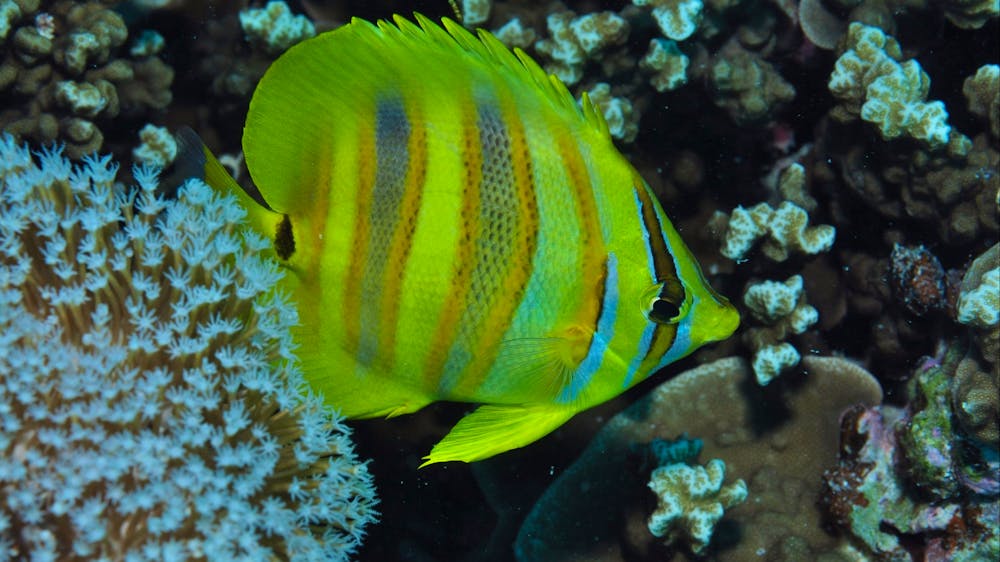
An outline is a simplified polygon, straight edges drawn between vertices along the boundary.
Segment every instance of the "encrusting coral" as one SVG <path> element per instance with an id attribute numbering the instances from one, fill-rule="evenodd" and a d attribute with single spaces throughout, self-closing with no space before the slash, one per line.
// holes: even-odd
<path id="1" fill-rule="evenodd" d="M 127 188 L 115 182 L 117 167 L 108 157 L 91 157 L 74 166 L 55 149 L 34 156 L 5 134 L 0 140 L 0 451 L 0 558 L 57 560 L 233 560 L 345 560 L 360 545 L 367 525 L 376 519 L 374 488 L 366 465 L 355 456 L 348 430 L 318 396 L 304 394 L 289 329 L 296 321 L 297 311 L 274 286 L 282 274 L 265 238 L 241 226 L 245 212 L 231 197 L 221 196 L 197 179 L 184 184 L 173 201 L 157 195 L 157 176 L 147 168 L 135 169 L 136 187 Z"/>

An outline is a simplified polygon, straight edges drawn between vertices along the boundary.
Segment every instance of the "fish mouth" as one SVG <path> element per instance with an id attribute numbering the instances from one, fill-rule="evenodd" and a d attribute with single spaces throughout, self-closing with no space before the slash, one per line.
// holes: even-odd
<path id="1" fill-rule="evenodd" d="M 740 315 L 736 308 L 724 297 L 714 294 L 711 299 L 700 302 L 694 312 L 696 318 L 691 334 L 693 343 L 698 345 L 715 342 L 722 341 L 730 337 L 740 325 Z"/>

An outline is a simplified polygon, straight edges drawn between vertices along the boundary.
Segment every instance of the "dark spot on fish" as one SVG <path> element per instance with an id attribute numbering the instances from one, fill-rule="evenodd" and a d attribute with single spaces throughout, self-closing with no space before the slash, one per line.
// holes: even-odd
<path id="1" fill-rule="evenodd" d="M 283 260 L 287 260 L 295 253 L 295 244 L 291 222 L 288 215 L 284 215 L 281 221 L 277 226 L 274 241 L 274 248 L 279 258 Z"/>

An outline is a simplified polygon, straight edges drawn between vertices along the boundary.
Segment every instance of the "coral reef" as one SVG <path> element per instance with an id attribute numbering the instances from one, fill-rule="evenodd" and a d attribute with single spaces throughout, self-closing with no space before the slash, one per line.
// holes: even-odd
<path id="1" fill-rule="evenodd" d="M 8 98 L 0 115 L 0 128 L 21 138 L 40 143 L 60 142 L 65 144 L 67 154 L 76 158 L 104 147 L 105 129 L 118 119 L 142 119 L 149 122 L 170 104 L 173 70 L 159 58 L 149 36 L 142 35 L 131 51 L 125 51 L 128 30 L 121 16 L 106 5 L 112 2 L 58 0 L 45 2 L 4 0 L 2 11 L 7 33 L 0 33 L 0 45 L 6 53 L 0 65 L 0 92 Z M 128 137 L 134 139 L 135 129 Z"/>
<path id="2" fill-rule="evenodd" d="M 0 542 L 4 558 L 42 560 L 139 559 L 261 559 L 344 560 L 358 548 L 367 526 L 377 518 L 371 476 L 354 453 L 348 430 L 320 398 L 303 393 L 289 330 L 298 317 L 295 309 L 273 286 L 282 273 L 267 250 L 270 242 L 240 226 L 245 211 L 198 180 L 187 181 L 171 201 L 157 195 L 157 175 L 148 169 L 137 169 L 135 188 L 115 183 L 117 167 L 108 157 L 92 157 L 74 166 L 57 151 L 41 152 L 37 162 L 7 134 L 0 140 L 0 374 Z"/>
<path id="3" fill-rule="evenodd" d="M 1000 555 L 1000 533 L 995 520 L 1000 504 L 1000 460 L 995 441 L 988 442 L 979 438 L 996 439 L 998 378 L 969 374 L 977 369 L 969 358 L 962 358 L 962 347 L 952 345 L 941 360 L 927 358 L 908 385 L 909 405 L 906 409 L 885 405 L 874 408 L 857 408 L 842 421 L 841 459 L 837 467 L 826 471 L 823 501 L 832 524 L 848 532 L 876 556 L 896 560 L 912 560 L 910 552 L 923 548 L 930 559 L 994 559 Z M 964 405 L 953 410 L 955 403 Z"/>
<path id="4" fill-rule="evenodd" d="M 702 441 L 705 456 L 724 460 L 728 476 L 746 481 L 749 500 L 727 512 L 703 554 L 709 558 L 751 562 L 766 559 L 806 560 L 828 555 L 832 561 L 849 545 L 819 528 L 821 513 L 816 505 L 820 474 L 837 459 L 840 412 L 860 402 L 874 407 L 882 398 L 878 383 L 866 371 L 848 361 L 831 357 L 806 357 L 802 360 L 809 376 L 796 379 L 801 383 L 780 388 L 780 383 L 767 387 L 767 393 L 780 392 L 781 398 L 766 397 L 764 390 L 752 383 L 753 374 L 747 362 L 736 357 L 718 360 L 685 372 L 665 382 L 607 422 L 580 457 L 559 475 L 535 504 L 519 532 L 514 550 L 518 561 L 585 560 L 593 562 L 619 562 L 630 559 L 651 560 L 685 559 L 676 546 L 666 549 L 650 535 L 646 522 L 652 507 L 647 501 L 647 472 L 637 469 L 630 453 L 636 443 L 647 444 L 659 439 L 672 441 L 682 430 Z M 687 439 L 678 450 L 665 455 L 668 462 L 689 458 L 698 448 Z M 785 406 L 771 408 L 777 401 Z"/>

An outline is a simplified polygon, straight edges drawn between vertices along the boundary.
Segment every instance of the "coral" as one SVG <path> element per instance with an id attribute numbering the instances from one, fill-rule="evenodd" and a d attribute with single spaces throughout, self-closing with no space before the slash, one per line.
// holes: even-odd
<path id="1" fill-rule="evenodd" d="M 753 354 L 752 367 L 759 385 L 766 386 L 783 372 L 798 364 L 801 356 L 794 346 L 786 342 L 782 342 L 775 345 L 767 344 L 755 349 Z"/>
<path id="2" fill-rule="evenodd" d="M 946 17 L 956 26 L 965 29 L 978 29 L 984 26 L 987 21 L 1000 15 L 1000 4 L 995 0 L 946 0 L 939 3 Z"/>
<path id="3" fill-rule="evenodd" d="M 846 24 L 825 6 L 822 0 L 801 0 L 798 7 L 799 25 L 805 36 L 814 44 L 822 49 L 833 50 L 846 30 Z"/>
<path id="4" fill-rule="evenodd" d="M 166 128 L 147 124 L 139 132 L 140 144 L 133 151 L 133 158 L 136 163 L 162 169 L 173 163 L 177 153 L 177 145 L 175 139 Z"/>
<path id="5" fill-rule="evenodd" d="M 650 83 L 658 92 L 674 90 L 687 83 L 687 70 L 691 60 L 680 51 L 674 41 L 660 38 L 655 38 L 650 41 L 649 48 L 646 55 L 641 59 L 639 65 L 642 70 L 651 74 Z"/>
<path id="6" fill-rule="evenodd" d="M 315 28 L 310 20 L 302 15 L 293 15 L 287 4 L 281 0 L 272 0 L 262 9 L 249 8 L 240 12 L 239 17 L 240 23 L 248 42 L 260 46 L 268 53 L 272 55 L 280 54 L 295 44 L 311 37 L 315 36 Z"/>
<path id="7" fill-rule="evenodd" d="M 995 449 L 1000 448 L 1000 365 L 987 363 L 985 368 L 976 358 L 966 356 L 956 366 L 950 389 L 952 410 L 959 428 L 967 435 Z"/>
<path id="8" fill-rule="evenodd" d="M 729 259 L 738 260 L 746 259 L 749 252 L 760 239 L 766 238 L 761 248 L 762 253 L 772 260 L 780 262 L 788 259 L 792 251 L 808 254 L 815 254 L 829 250 L 832 246 L 836 235 L 835 227 L 829 225 L 807 226 L 809 219 L 807 212 L 793 203 L 785 201 L 776 210 L 766 203 L 761 203 L 748 209 L 738 205 L 729 216 L 717 211 L 710 223 L 710 227 L 722 241 L 721 253 Z"/>
<path id="9" fill-rule="evenodd" d="M 545 66 L 546 71 L 556 75 L 567 85 L 574 85 L 582 78 L 584 66 L 589 59 L 596 58 L 600 52 L 610 46 L 623 44 L 628 37 L 629 27 L 627 21 L 617 14 L 609 11 L 593 13 L 577 16 L 572 12 L 565 11 L 550 14 L 546 20 L 550 37 L 535 43 L 535 49 L 553 62 Z"/>
<path id="10" fill-rule="evenodd" d="M 785 104 L 795 97 L 795 88 L 781 76 L 772 64 L 756 53 L 747 50 L 737 42 L 731 40 L 713 58 L 708 72 L 709 82 L 716 105 L 725 109 L 737 124 L 742 125 L 761 123 L 770 119 Z"/>
<path id="11" fill-rule="evenodd" d="M 948 115 L 943 102 L 926 100 L 931 80 L 914 59 L 901 63 L 902 53 L 898 42 L 878 28 L 854 22 L 849 27 L 844 41 L 843 52 L 836 62 L 828 84 L 830 91 L 842 103 L 830 113 L 838 120 L 848 121 L 857 117 L 877 125 L 883 138 L 887 140 L 908 136 L 922 141 L 933 150 L 948 146 L 951 151 L 961 153 L 968 150 L 969 141 L 951 129 L 947 122 Z"/>
<path id="12" fill-rule="evenodd" d="M 469 26 L 473 26 L 484 23 L 488 20 L 492 6 L 492 0 L 462 0 L 461 4 L 462 24 Z"/>
<path id="13" fill-rule="evenodd" d="M 592 89 L 588 91 L 588 95 L 593 103 L 603 115 L 612 137 L 627 143 L 632 142 L 638 133 L 638 127 L 639 115 L 634 109 L 632 104 L 627 98 L 611 96 L 611 87 L 605 83 L 598 83 Z"/>
<path id="14" fill-rule="evenodd" d="M 151 30 L 144 30 L 133 42 L 129 52 L 130 56 L 138 58 L 154 56 L 160 53 L 165 46 L 165 40 L 162 35 L 155 31 Z"/>
<path id="15" fill-rule="evenodd" d="M 1000 487 L 992 491 L 993 499 L 971 498 L 958 494 L 930 501 L 914 491 L 909 476 L 948 476 L 939 469 L 945 464 L 941 454 L 939 435 L 933 432 L 933 424 L 929 423 L 926 432 L 912 430 L 907 410 L 885 405 L 872 408 L 857 407 L 844 415 L 842 422 L 841 457 L 838 465 L 826 471 L 821 502 L 831 523 L 848 532 L 879 559 L 907 561 L 915 559 L 908 552 L 925 548 L 928 560 L 992 560 L 1000 556 L 1000 536 L 994 518 L 998 505 L 995 496 Z M 901 448 L 910 461 L 922 463 L 915 473 L 912 465 L 899 463 Z M 941 367 L 932 363 L 923 368 L 930 372 Z"/>
<path id="16" fill-rule="evenodd" d="M 730 358 L 709 362 L 670 378 L 604 424 L 582 454 L 552 482 L 524 520 L 513 549 L 520 562 L 545 562 L 557 560 L 617 561 L 628 560 L 674 560 L 690 558 L 665 552 L 648 530 L 647 473 L 634 467 L 633 444 L 669 440 L 683 432 L 701 439 L 705 458 L 724 459 L 727 477 L 746 481 L 750 500 L 726 514 L 705 554 L 711 559 L 740 561 L 781 560 L 835 560 L 848 541 L 822 530 L 817 500 L 823 470 L 837 461 L 840 412 L 856 403 L 879 404 L 883 395 L 873 376 L 852 362 L 840 358 L 807 356 L 802 361 L 809 375 L 782 389 L 782 408 L 765 408 L 766 395 L 778 389 L 762 389 L 753 383 L 753 374 L 744 359 Z M 796 545 L 796 556 L 782 558 L 780 554 L 790 544 Z"/>
<path id="17" fill-rule="evenodd" d="M 534 29 L 524 26 L 520 18 L 515 17 L 510 20 L 499 28 L 492 31 L 493 35 L 503 43 L 510 48 L 519 47 L 517 48 L 526 49 L 535 43 L 536 37 L 536 33 Z"/>
<path id="18" fill-rule="evenodd" d="M 783 282 L 765 281 L 748 286 L 744 294 L 744 304 L 750 311 L 753 318 L 767 327 L 749 328 L 744 335 L 754 352 L 753 369 L 760 385 L 767 385 L 784 370 L 799 363 L 800 355 L 791 344 L 781 342 L 790 334 L 801 334 L 819 320 L 818 310 L 806 303 L 802 276 L 795 275 Z"/>
<path id="19" fill-rule="evenodd" d="M 157 177 L 148 169 L 135 169 L 136 187 L 114 183 L 117 167 L 108 157 L 90 157 L 76 167 L 54 150 L 33 155 L 6 134 L 0 141 L 0 369 L 0 542 L 4 558 L 41 560 L 346 559 L 359 545 L 367 525 L 377 517 L 371 475 L 354 454 L 348 430 L 318 396 L 304 395 L 289 329 L 296 323 L 297 311 L 274 286 L 283 274 L 266 239 L 240 225 L 246 212 L 230 197 L 221 197 L 201 181 L 189 180 L 171 201 L 157 195 Z"/>
<path id="20" fill-rule="evenodd" d="M 957 463 L 957 453 L 954 449 L 955 435 L 952 424 L 950 387 L 951 375 L 955 367 L 955 358 L 949 357 L 944 364 L 933 361 L 926 361 L 909 381 L 908 392 L 911 402 L 909 416 L 902 428 L 897 432 L 901 450 L 906 460 L 907 475 L 911 482 L 935 499 L 946 499 L 958 492 L 959 484 L 954 468 Z"/>
<path id="21" fill-rule="evenodd" d="M 665 537 L 668 544 L 682 539 L 690 543 L 692 550 L 697 554 L 702 553 L 710 542 L 714 529 L 726 510 L 744 502 L 747 496 L 747 487 L 742 479 L 723 487 L 722 483 L 725 477 L 725 463 L 719 459 L 712 459 L 704 467 L 675 463 L 657 468 L 652 472 L 648 486 L 657 496 L 658 506 L 648 520 L 649 531 L 656 537 Z"/>
<path id="22" fill-rule="evenodd" d="M 797 162 L 793 162 L 781 171 L 778 176 L 777 185 L 777 191 L 783 199 L 792 203 L 801 208 L 807 212 L 811 212 L 815 211 L 818 204 L 816 200 L 806 191 L 806 176 L 805 167 L 801 164 Z"/>
<path id="23" fill-rule="evenodd" d="M 122 117 L 135 117 L 165 108 L 171 101 L 172 69 L 155 56 L 155 47 L 134 48 L 133 58 L 125 58 L 121 52 L 129 33 L 121 16 L 98 1 L 77 2 L 59 0 L 46 4 L 46 12 L 39 11 L 39 2 L 22 2 L 18 4 L 21 13 L 6 41 L 7 56 L 0 65 L 0 90 L 6 93 L 10 101 L 0 113 L 0 128 L 20 137 L 42 143 L 65 142 L 67 154 L 75 158 L 93 152 L 103 147 L 105 135 L 102 129 Z"/>
<path id="24" fill-rule="evenodd" d="M 990 133 L 994 139 L 1000 138 L 1000 65 L 988 64 L 980 67 L 974 75 L 967 78 L 963 84 L 963 93 L 968 103 L 968 107 L 970 112 L 987 120 Z"/>
<path id="25" fill-rule="evenodd" d="M 897 449 L 896 432 L 905 424 L 905 412 L 889 405 L 876 408 L 856 408 L 844 417 L 842 424 L 844 428 L 840 465 L 824 473 L 823 479 L 825 488 L 821 500 L 834 524 L 847 530 L 874 553 L 887 559 L 910 560 L 899 540 L 900 534 L 944 530 L 960 508 L 955 504 L 936 506 L 915 500 L 906 490 L 895 465 L 894 454 Z"/>
<path id="26" fill-rule="evenodd" d="M 632 0 L 633 5 L 641 7 L 653 6 L 652 15 L 658 26 L 666 37 L 675 41 L 685 40 L 695 32 L 702 18 L 703 4 L 702 0 Z"/>
<path id="27" fill-rule="evenodd" d="M 930 311 L 942 309 L 946 302 L 945 271 L 938 259 L 924 246 L 909 247 L 896 243 L 893 248 L 890 258 L 890 267 L 891 285 L 895 298 L 905 306 L 913 315 L 922 316 Z"/>
<path id="28" fill-rule="evenodd" d="M 977 328 L 988 329 L 1000 323 L 1000 246 L 994 245 L 986 252 L 976 259 L 981 263 L 970 268 L 967 275 L 962 284 L 962 288 L 957 305 L 957 321 Z"/>

